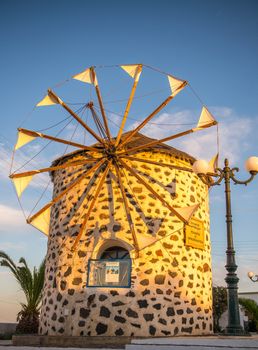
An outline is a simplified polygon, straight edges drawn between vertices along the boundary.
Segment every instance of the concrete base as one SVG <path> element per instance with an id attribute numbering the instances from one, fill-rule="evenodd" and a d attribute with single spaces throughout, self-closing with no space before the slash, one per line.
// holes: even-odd
<path id="1" fill-rule="evenodd" d="M 256 333 L 254 336 L 246 337 L 226 337 L 217 336 L 201 337 L 191 337 L 193 336 L 181 337 L 153 338 L 138 339 L 127 337 L 79 337 L 57 336 L 13 336 L 13 345 L 18 346 L 24 346 L 19 350 L 34 350 L 33 347 L 37 347 L 41 350 L 58 350 L 55 348 L 71 348 L 69 350 L 73 350 L 76 348 L 87 348 L 88 350 L 92 350 L 95 348 L 100 348 L 104 350 L 120 349 L 133 350 L 210 350 L 223 350 L 227 349 L 236 350 L 251 350 L 258 349 L 258 336 Z M 9 346 L 7 350 L 15 350 L 15 346 Z M 0 345 L 0 350 L 5 350 L 5 348 Z"/>
<path id="2" fill-rule="evenodd" d="M 103 346 L 110 349 L 124 349 L 126 344 L 131 344 L 131 337 L 125 337 L 121 336 L 115 337 L 103 337 L 105 336 L 97 337 L 87 337 L 77 336 L 79 337 L 71 336 L 51 336 L 29 335 L 14 335 L 12 338 L 13 346 L 24 346 L 47 347 L 52 347 L 89 348 L 103 348 Z"/>

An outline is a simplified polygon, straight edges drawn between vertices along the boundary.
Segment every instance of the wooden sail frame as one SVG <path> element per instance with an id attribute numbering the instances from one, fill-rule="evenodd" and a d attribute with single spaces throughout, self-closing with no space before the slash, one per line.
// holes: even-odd
<path id="1" fill-rule="evenodd" d="M 126 215 L 129 226 L 132 236 L 134 244 L 134 247 L 138 255 L 139 247 L 139 246 L 135 229 L 133 221 L 130 213 L 130 209 L 126 195 L 125 190 L 121 176 L 120 169 L 119 171 L 119 166 L 116 162 L 114 165 L 116 171 L 117 177 L 117 182 L 121 192 Z"/>
<path id="2" fill-rule="evenodd" d="M 172 214 L 176 215 L 179 219 L 185 223 L 187 223 L 187 222 L 184 217 L 180 215 L 177 210 L 170 205 L 163 197 L 154 190 L 152 186 L 147 183 L 132 167 L 127 164 L 121 159 L 120 158 L 120 162 L 123 167 L 124 168 L 136 178 L 146 189 L 154 195 L 156 199 L 157 199 L 166 207 L 170 210 Z"/>
<path id="3" fill-rule="evenodd" d="M 92 79 L 94 83 L 94 85 L 98 100 L 102 116 L 106 133 L 109 142 L 111 142 L 111 136 L 108 124 L 107 117 L 105 111 L 101 94 L 99 86 L 96 78 L 96 74 L 93 66 L 90 69 L 92 77 Z"/>
<path id="4" fill-rule="evenodd" d="M 123 182 L 122 169 L 127 172 L 132 176 L 163 205 L 174 215 L 186 224 L 189 218 L 183 214 L 186 208 L 175 208 L 156 191 L 148 182 L 144 174 L 142 175 L 133 169 L 132 162 L 139 162 L 167 168 L 180 171 L 192 172 L 192 168 L 185 166 L 180 166 L 144 158 L 137 156 L 139 152 L 150 149 L 163 143 L 181 137 L 185 136 L 194 132 L 208 128 L 217 124 L 216 120 L 210 115 L 206 118 L 206 123 L 198 122 L 197 127 L 157 140 L 152 140 L 142 145 L 132 147 L 130 144 L 134 136 L 158 114 L 188 83 L 183 80 L 176 80 L 177 86 L 175 90 L 160 104 L 133 130 L 124 137 L 122 135 L 135 94 L 143 66 L 142 64 L 134 65 L 134 74 L 129 73 L 134 80 L 127 102 L 120 126 L 116 137 L 112 139 L 100 89 L 98 83 L 94 66 L 87 69 L 88 73 L 87 79 L 81 80 L 94 85 L 98 103 L 100 108 L 102 120 L 99 118 L 92 104 L 85 105 L 90 109 L 99 133 L 97 133 L 85 122 L 54 92 L 50 88 L 48 91 L 48 101 L 37 104 L 40 106 L 51 104 L 60 104 L 89 134 L 95 138 L 98 144 L 93 146 L 89 146 L 31 130 L 19 128 L 18 131 L 28 136 L 28 140 L 25 140 L 24 144 L 37 137 L 75 147 L 82 152 L 84 151 L 88 158 L 81 160 L 76 160 L 53 166 L 19 173 L 16 172 L 10 175 L 13 180 L 46 172 L 51 172 L 72 167 L 79 167 L 80 175 L 60 193 L 33 215 L 27 218 L 28 223 L 33 224 L 33 221 L 48 210 L 57 203 L 70 191 L 76 186 L 81 184 L 84 178 L 93 173 L 98 176 L 93 176 L 96 187 L 87 212 L 81 224 L 79 232 L 72 245 L 72 251 L 75 251 L 86 230 L 89 217 L 96 205 L 98 197 L 103 186 L 112 167 L 114 168 L 116 175 L 116 179 L 121 195 L 127 219 L 132 236 L 134 246 L 137 258 L 139 253 L 139 244 L 137 238 L 137 234 L 131 214 L 130 207 L 126 193 L 127 189 Z M 189 208 L 190 214 L 194 212 L 195 208 Z M 83 168 L 86 164 L 92 165 L 91 167 Z M 120 66 L 124 69 L 128 66 Z"/>
<path id="5" fill-rule="evenodd" d="M 101 176 L 94 195 L 92 199 L 86 215 L 85 219 L 84 219 L 79 232 L 72 246 L 71 250 L 74 251 L 84 232 L 86 228 L 87 223 L 91 213 L 95 206 L 95 204 L 98 198 L 98 196 L 102 188 L 105 181 L 111 165 L 111 162 L 107 162 L 107 163 L 106 167 Z"/>
<path id="6" fill-rule="evenodd" d="M 60 143 L 72 146 L 77 148 L 94 152 L 94 151 L 98 153 L 99 149 L 93 147 L 82 145 L 82 144 L 60 138 L 55 137 L 50 135 L 44 134 L 43 133 L 30 130 L 21 128 L 18 128 L 18 132 L 25 134 L 34 138 L 41 138 Z"/>
<path id="7" fill-rule="evenodd" d="M 136 69 L 136 71 L 135 76 L 132 88 L 130 94 L 125 110 L 121 123 L 118 134 L 117 135 L 115 145 L 117 147 L 119 145 L 124 127 L 129 113 L 130 109 L 135 93 L 139 81 L 139 77 L 141 73 L 142 69 L 142 65 L 140 63 Z"/>

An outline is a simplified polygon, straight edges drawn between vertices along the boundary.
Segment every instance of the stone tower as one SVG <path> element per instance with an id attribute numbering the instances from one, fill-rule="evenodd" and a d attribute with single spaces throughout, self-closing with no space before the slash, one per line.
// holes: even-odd
<path id="1" fill-rule="evenodd" d="M 193 216 L 203 227 L 203 240 L 196 245 L 192 244 L 186 234 L 186 225 L 155 199 L 151 193 L 132 176 L 124 171 L 123 178 L 140 249 L 139 254 L 136 254 L 121 195 L 114 172 L 111 170 L 98 197 L 98 201 L 89 219 L 85 233 L 75 251 L 71 249 L 94 192 L 96 175 L 87 177 L 56 204 L 52 207 L 43 301 L 40 323 L 40 334 L 82 336 L 135 336 L 148 337 L 153 336 L 200 335 L 212 333 L 212 286 L 209 221 L 208 189 L 193 172 L 131 161 L 133 168 L 146 179 L 160 195 L 176 207 L 185 207 L 200 203 Z M 150 151 L 144 150 L 144 144 L 151 140 L 138 133 L 131 141 L 130 146 L 142 145 L 142 152 L 137 153 L 137 157 L 168 164 L 191 168 L 194 159 L 188 155 L 164 144 L 155 147 Z M 67 185 L 81 174 L 82 168 L 78 166 L 54 171 L 51 175 L 54 185 L 54 196 L 58 195 Z M 85 158 L 86 151 L 77 151 L 55 161 L 58 164 Z"/>

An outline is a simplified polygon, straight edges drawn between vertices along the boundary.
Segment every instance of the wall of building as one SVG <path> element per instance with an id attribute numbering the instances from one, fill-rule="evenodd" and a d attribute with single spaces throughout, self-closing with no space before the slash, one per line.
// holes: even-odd
<path id="1" fill-rule="evenodd" d="M 239 298 L 242 298 L 254 300 L 258 305 L 258 292 L 239 292 L 238 295 Z"/>
<path id="2" fill-rule="evenodd" d="M 10 334 L 14 333 L 16 329 L 17 323 L 0 323 L 0 334 L 3 335 Z"/>
<path id="3" fill-rule="evenodd" d="M 49 335 L 122 336 L 150 336 L 199 335 L 212 333 L 212 291 L 210 247 L 208 197 L 207 188 L 193 173 L 147 164 L 133 162 L 133 167 L 143 176 L 147 177 L 155 190 L 174 206 L 183 207 L 201 203 L 194 216 L 203 221 L 205 232 L 205 250 L 184 246 L 184 224 L 157 200 L 133 177 L 127 174 L 123 178 L 124 186 L 130 190 L 127 194 L 141 249 L 137 258 L 133 246 L 133 239 L 127 222 L 120 191 L 117 185 L 113 168 L 99 196 L 97 205 L 89 219 L 87 229 L 76 251 L 72 252 L 71 247 L 77 234 L 88 207 L 88 202 L 96 187 L 93 183 L 94 177 L 90 176 L 85 178 L 80 185 L 67 194 L 51 211 L 51 230 L 48 243 L 46 277 L 40 327 L 40 333 Z M 129 249 L 132 261 L 131 288 L 88 288 L 86 284 L 88 259 L 96 257 L 103 246 L 109 242 L 123 246 Z M 54 196 L 59 193 L 83 171 L 78 167 L 54 172 Z M 139 158 L 147 157 L 152 160 L 190 167 L 190 160 L 184 157 L 157 150 L 150 153 L 137 154 Z M 156 237 L 156 243 L 144 247 L 145 243 L 151 237 Z M 82 159 L 77 153 L 72 159 Z M 135 196 L 130 195 L 132 190 Z"/>

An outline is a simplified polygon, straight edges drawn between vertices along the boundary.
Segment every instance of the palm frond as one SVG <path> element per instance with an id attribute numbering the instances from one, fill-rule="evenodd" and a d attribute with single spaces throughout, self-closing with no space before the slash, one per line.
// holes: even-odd
<path id="1" fill-rule="evenodd" d="M 45 259 L 43 260 L 38 269 L 34 267 L 33 271 L 31 271 L 24 257 L 19 258 L 19 265 L 21 266 L 16 265 L 14 261 L 4 252 L 0 250 L 0 266 L 9 268 L 12 273 L 23 291 L 26 298 L 26 303 L 21 303 L 21 311 L 18 313 L 17 318 L 19 320 L 26 316 L 31 315 L 39 315 L 39 306 L 41 301 L 42 295 L 42 291 L 44 283 Z"/>

